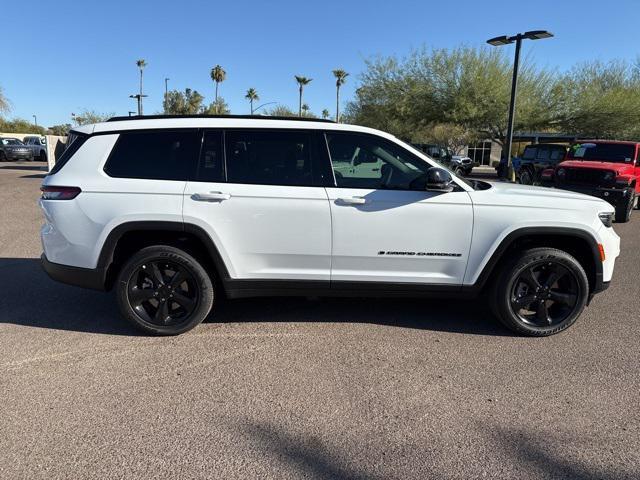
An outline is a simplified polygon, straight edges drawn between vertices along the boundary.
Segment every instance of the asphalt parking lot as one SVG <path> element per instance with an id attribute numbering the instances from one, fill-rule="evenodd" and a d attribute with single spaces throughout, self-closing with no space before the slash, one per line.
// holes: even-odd
<path id="1" fill-rule="evenodd" d="M 172 338 L 142 337 L 120 318 L 112 295 L 56 284 L 40 269 L 38 190 L 43 173 L 38 163 L 0 163 L 0 478 L 390 478 L 533 478 L 628 479 L 640 477 L 640 217 L 638 210 L 630 223 L 615 226 L 623 241 L 611 289 L 596 297 L 575 326 L 561 334 L 545 339 L 517 338 L 495 322 L 481 305 L 475 302 L 365 299 L 259 299 L 228 302 L 206 323 L 187 334 Z"/>

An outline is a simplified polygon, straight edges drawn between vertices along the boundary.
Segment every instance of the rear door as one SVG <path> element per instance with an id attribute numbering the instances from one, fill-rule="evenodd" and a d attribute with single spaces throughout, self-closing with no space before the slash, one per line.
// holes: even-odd
<path id="1" fill-rule="evenodd" d="M 205 130 L 198 172 L 194 179 L 188 182 L 184 194 L 184 222 L 197 225 L 207 231 L 216 244 L 232 279 L 307 280 L 330 281 L 331 225 L 330 211 L 326 192 L 319 182 L 319 175 L 314 166 L 317 134 L 309 130 L 235 129 L 235 130 Z"/>

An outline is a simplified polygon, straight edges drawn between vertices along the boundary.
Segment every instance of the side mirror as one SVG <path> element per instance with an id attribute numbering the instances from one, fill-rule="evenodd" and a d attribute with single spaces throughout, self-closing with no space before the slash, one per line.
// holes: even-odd
<path id="1" fill-rule="evenodd" d="M 426 191 L 443 192 L 451 192 L 453 189 L 453 180 L 448 170 L 437 167 L 430 167 L 426 173 Z"/>

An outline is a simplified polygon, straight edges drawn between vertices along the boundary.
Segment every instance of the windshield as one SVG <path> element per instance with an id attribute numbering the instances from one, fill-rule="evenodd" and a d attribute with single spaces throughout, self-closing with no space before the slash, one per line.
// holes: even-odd
<path id="1" fill-rule="evenodd" d="M 631 144 L 613 143 L 584 143 L 573 145 L 569 151 L 568 159 L 614 162 L 631 162 L 635 156 L 635 145 Z"/>
<path id="2" fill-rule="evenodd" d="M 23 144 L 20 140 L 13 138 L 4 138 L 1 140 L 3 145 L 23 145 Z"/>

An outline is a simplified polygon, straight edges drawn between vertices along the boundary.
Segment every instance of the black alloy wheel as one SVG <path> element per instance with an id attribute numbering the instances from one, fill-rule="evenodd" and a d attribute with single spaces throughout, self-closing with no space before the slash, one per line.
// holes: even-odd
<path id="1" fill-rule="evenodd" d="M 190 317 L 198 303 L 199 295 L 194 277 L 184 268 L 176 263 L 162 259 L 142 263 L 132 274 L 129 280 L 127 294 L 132 309 L 145 321 L 153 325 L 160 326 L 178 325 Z"/>
<path id="2" fill-rule="evenodd" d="M 549 247 L 537 247 L 519 252 L 513 252 L 510 259 L 500 268 L 489 295 L 489 304 L 496 318 L 508 328 L 517 333 L 529 336 L 546 336 L 555 334 L 571 326 L 581 314 L 586 305 L 589 294 L 589 281 L 584 269 L 578 260 L 565 251 Z"/>
<path id="3" fill-rule="evenodd" d="M 559 325 L 573 314 L 579 302 L 580 288 L 575 275 L 567 268 L 559 263 L 551 261 L 542 261 L 536 264 L 525 267 L 518 275 L 512 287 L 510 303 L 513 314 L 526 324 L 538 327 L 547 327 Z"/>
<path id="4" fill-rule="evenodd" d="M 214 304 L 214 290 L 212 277 L 194 257 L 182 250 L 168 245 L 157 245 L 144 248 L 133 255 L 125 264 L 119 272 L 116 288 L 118 303 L 123 316 L 141 330 L 158 335 L 176 335 L 192 329 L 206 318 Z"/>

